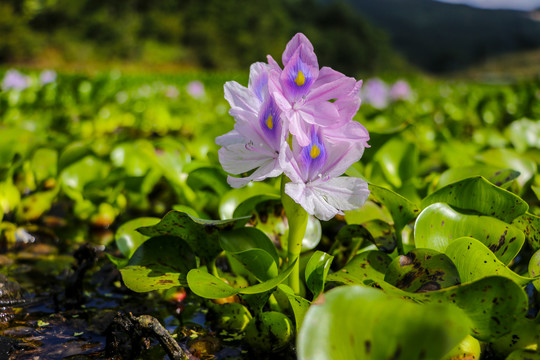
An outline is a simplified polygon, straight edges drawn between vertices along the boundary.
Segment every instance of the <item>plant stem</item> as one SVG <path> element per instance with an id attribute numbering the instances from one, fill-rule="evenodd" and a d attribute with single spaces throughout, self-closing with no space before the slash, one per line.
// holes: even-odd
<path id="1" fill-rule="evenodd" d="M 208 260 L 206 263 L 206 265 L 208 273 L 209 273 L 219 278 L 220 278 L 216 265 L 216 258 L 215 258 Z"/>
<path id="2" fill-rule="evenodd" d="M 307 212 L 284 192 L 285 184 L 290 181 L 285 175 L 282 176 L 281 191 L 282 203 L 286 213 L 289 227 L 288 244 L 288 257 L 287 255 L 288 265 L 296 261 L 292 272 L 288 279 L 289 285 L 296 294 L 300 296 L 300 265 L 298 259 L 301 253 L 302 241 L 304 237 L 307 226 L 308 216 Z"/>

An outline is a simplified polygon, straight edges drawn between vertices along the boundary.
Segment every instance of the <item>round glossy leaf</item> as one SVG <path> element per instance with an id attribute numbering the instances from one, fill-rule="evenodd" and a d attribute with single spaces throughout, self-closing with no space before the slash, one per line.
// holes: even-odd
<path id="1" fill-rule="evenodd" d="M 448 205 L 443 203 L 436 203 L 425 208 L 419 216 L 416 221 L 414 232 L 415 243 L 418 248 L 428 248 L 436 250 L 440 252 L 444 252 L 449 244 L 460 237 L 468 236 L 479 240 L 495 253 L 500 260 L 505 264 L 509 264 L 519 252 L 525 240 L 523 232 L 513 226 L 493 217 L 473 214 L 465 214 L 457 211 Z"/>
<path id="2" fill-rule="evenodd" d="M 279 196 L 279 190 L 263 182 L 251 182 L 241 189 L 233 189 L 227 192 L 222 198 L 219 207 L 219 212 L 221 220 L 233 218 L 233 214 L 239 205 L 252 197 L 257 197 L 258 201 L 256 203 L 263 201 L 257 196 L 265 196 L 270 195 Z M 248 213 L 243 216 L 249 215 Z M 253 207 L 249 210 L 253 210 Z"/>
<path id="3" fill-rule="evenodd" d="M 237 260 L 260 281 L 265 281 L 270 279 L 276 277 L 278 273 L 279 257 L 275 248 L 270 239 L 261 231 L 255 228 L 240 228 L 238 229 L 220 232 L 220 236 L 219 241 L 222 249 L 232 256 Z"/>
<path id="4" fill-rule="evenodd" d="M 219 241 L 219 232 L 232 229 L 236 227 L 242 226 L 250 219 L 246 217 L 244 218 L 225 220 L 208 220 L 195 218 L 185 213 L 176 211 L 169 211 L 157 225 L 142 227 L 137 230 L 142 234 L 148 236 L 170 235 L 177 236 L 186 242 L 196 255 L 203 258 L 215 258 L 222 250 Z"/>
<path id="5" fill-rule="evenodd" d="M 32 169 L 35 175 L 37 182 L 41 182 L 50 178 L 56 177 L 57 173 L 57 168 L 58 154 L 56 150 L 48 148 L 40 148 L 35 151 L 32 157 L 31 164 Z"/>
<path id="6" fill-rule="evenodd" d="M 452 306 L 437 304 L 418 304 L 390 296 L 374 289 L 358 286 L 342 286 L 326 293 L 322 304 L 313 305 L 307 313 L 297 341 L 298 357 L 303 360 L 362 359 L 439 359 L 461 341 L 469 333 L 469 319 L 458 309 Z"/>
<path id="7" fill-rule="evenodd" d="M 344 267 L 338 271 L 327 276 L 327 281 L 335 281 L 347 284 L 370 284 L 376 282 L 383 282 L 385 274 L 392 260 L 387 254 L 379 251 L 366 251 L 357 255 Z"/>
<path id="8" fill-rule="evenodd" d="M 508 168 L 521 172 L 517 180 L 521 187 L 530 181 L 537 171 L 537 165 L 532 161 L 525 158 L 511 149 L 501 148 L 493 148 L 495 149 L 490 149 L 478 155 L 478 158 L 488 164 L 504 168 Z"/>
<path id="9" fill-rule="evenodd" d="M 501 169 L 497 167 L 485 165 L 474 165 L 476 166 L 456 167 L 450 168 L 441 174 L 437 184 L 437 189 L 441 188 L 447 185 L 475 176 L 481 176 L 487 179 L 491 183 L 499 187 L 504 185 L 515 179 L 519 176 L 519 172 L 511 169 Z"/>
<path id="10" fill-rule="evenodd" d="M 275 288 L 287 278 L 291 273 L 296 262 L 284 270 L 276 277 L 267 281 L 251 286 L 239 288 L 235 288 L 213 275 L 202 269 L 192 269 L 187 275 L 187 282 L 191 290 L 197 295 L 205 298 L 214 299 L 224 298 L 239 294 L 255 294 L 264 293 Z"/>
<path id="11" fill-rule="evenodd" d="M 419 211 L 418 207 L 413 203 L 393 191 L 376 185 L 370 184 L 369 189 L 371 192 L 371 196 L 383 203 L 387 208 L 391 214 L 394 221 L 395 231 L 399 232 L 413 219 L 418 215 Z"/>
<path id="12" fill-rule="evenodd" d="M 330 269 L 330 266 L 334 257 L 328 254 L 321 251 L 316 251 L 310 258 L 306 266 L 305 271 L 305 276 L 306 284 L 309 289 L 312 293 L 315 298 L 323 291 L 327 275 Z"/>
<path id="13" fill-rule="evenodd" d="M 466 237 L 462 237 L 450 243 L 446 249 L 446 254 L 455 264 L 459 272 L 462 283 L 471 282 L 486 277 L 495 275 L 507 277 L 523 287 L 534 280 L 533 279 L 521 276 L 515 273 L 499 260 L 492 251 L 487 248 L 484 244 L 474 238 Z"/>
<path id="14" fill-rule="evenodd" d="M 168 289 L 175 286 L 187 286 L 186 275 L 188 271 L 196 266 L 195 260 L 186 244 L 179 238 L 171 236 L 159 236 L 149 239 L 141 244 L 130 259 L 126 267 L 120 269 L 125 285 L 132 290 L 138 292 L 146 292 L 161 289 Z"/>
<path id="15" fill-rule="evenodd" d="M 492 184 L 482 177 L 471 177 L 448 185 L 438 190 L 425 198 L 422 202 L 422 209 L 434 203 L 446 203 L 458 209 L 469 210 L 475 211 L 484 215 L 492 216 L 508 223 L 512 222 L 514 219 L 523 214 L 528 210 L 528 204 L 516 195 Z"/>
<path id="16" fill-rule="evenodd" d="M 394 137 L 384 144 L 377 152 L 374 157 L 374 160 L 380 164 L 380 167 L 387 181 L 396 188 L 399 188 L 407 180 L 415 176 L 418 165 L 418 147 L 413 143 L 405 141 L 398 137 Z"/>
<path id="17" fill-rule="evenodd" d="M 187 185 L 191 187 L 193 190 L 212 191 L 219 196 L 223 196 L 228 190 L 229 192 L 230 187 L 227 183 L 227 179 L 226 175 L 223 170 L 213 167 L 202 167 L 194 170 L 189 173 L 187 180 Z"/>
<path id="18" fill-rule="evenodd" d="M 460 277 L 455 265 L 446 255 L 431 249 L 415 249 L 404 255 L 399 256 L 392 261 L 385 275 L 385 281 L 403 290 L 410 292 L 421 292 L 437 290 L 460 284 Z"/>
<path id="19" fill-rule="evenodd" d="M 514 220 L 512 224 L 518 228 L 524 233 L 528 243 L 532 249 L 536 250 L 540 249 L 540 217 L 528 212 Z"/>
<path id="20" fill-rule="evenodd" d="M 115 237 L 115 241 L 118 248 L 125 257 L 130 258 L 140 245 L 150 237 L 143 235 L 135 229 L 145 226 L 149 226 L 157 224 L 160 220 L 159 218 L 147 217 L 142 217 L 131 220 L 121 225 L 116 232 Z"/>

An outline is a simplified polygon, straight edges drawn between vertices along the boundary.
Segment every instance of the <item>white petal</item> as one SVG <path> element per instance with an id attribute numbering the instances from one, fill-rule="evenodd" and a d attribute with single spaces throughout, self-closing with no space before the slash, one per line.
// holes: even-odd
<path id="1" fill-rule="evenodd" d="M 235 130 L 233 130 L 221 136 L 216 137 L 215 142 L 217 145 L 222 146 L 228 146 L 233 144 L 237 144 L 242 142 L 246 142 L 245 138 L 241 135 Z"/>
<path id="2" fill-rule="evenodd" d="M 348 210 L 353 210 L 363 206 L 368 197 L 370 192 L 368 188 L 368 184 L 362 179 L 353 177 L 337 177 L 326 181 L 320 180 L 310 183 L 309 185 L 315 193 L 331 206 L 335 207 L 341 211 Z"/>
<path id="3" fill-rule="evenodd" d="M 257 111 L 260 106 L 260 102 L 256 96 L 254 96 L 254 93 L 247 88 L 234 81 L 230 81 L 224 84 L 224 90 L 225 98 L 233 108 L 237 107 L 246 110 Z"/>
<path id="4" fill-rule="evenodd" d="M 365 202 L 369 195 L 369 191 L 367 183 L 359 178 L 345 177 L 340 177 L 331 179 L 327 181 L 319 180 L 308 184 L 300 183 L 287 183 L 285 187 L 285 191 L 292 199 L 298 203 L 310 214 L 315 216 L 321 220 L 329 220 L 337 214 L 342 214 L 344 210 L 352 210 L 361 207 Z"/>
<path id="5" fill-rule="evenodd" d="M 273 159 L 272 154 L 259 151 L 251 151 L 247 149 L 245 143 L 240 143 L 221 148 L 218 152 L 219 160 L 224 170 L 232 174 L 238 175 L 247 172 L 264 165 L 265 164 Z"/>

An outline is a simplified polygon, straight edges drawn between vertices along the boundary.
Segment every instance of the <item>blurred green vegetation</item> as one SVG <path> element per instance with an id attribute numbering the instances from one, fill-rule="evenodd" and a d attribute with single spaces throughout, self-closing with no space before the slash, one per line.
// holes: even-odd
<path id="1" fill-rule="evenodd" d="M 173 63 L 181 67 L 197 67 L 207 69 L 241 69 L 256 61 L 264 61 L 267 53 L 279 59 L 284 45 L 297 32 L 304 32 L 312 41 L 320 57 L 320 62 L 349 74 L 369 74 L 382 69 L 404 67 L 404 62 L 391 50 L 386 34 L 372 25 L 344 2 L 324 4 L 316 0 L 258 0 L 252 1 L 212 0 L 200 1 L 192 0 L 178 1 L 168 0 L 153 2 L 138 0 L 109 1 L 101 0 L 0 0 L 0 7 L 0 52 L 0 62 L 55 67 L 71 64 L 123 61 L 154 65 Z"/>

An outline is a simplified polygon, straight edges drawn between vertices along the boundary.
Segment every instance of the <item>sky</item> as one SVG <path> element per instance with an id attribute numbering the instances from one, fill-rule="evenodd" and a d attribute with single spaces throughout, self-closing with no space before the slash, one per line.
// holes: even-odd
<path id="1" fill-rule="evenodd" d="M 436 0 L 442 2 L 460 4 L 464 4 L 476 7 L 488 9 L 505 9 L 522 10 L 527 11 L 540 8 L 540 0 Z"/>

